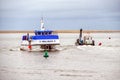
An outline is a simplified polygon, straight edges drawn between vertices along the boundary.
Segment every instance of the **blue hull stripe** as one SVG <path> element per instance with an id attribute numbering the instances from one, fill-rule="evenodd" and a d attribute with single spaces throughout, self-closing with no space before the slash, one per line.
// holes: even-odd
<path id="1" fill-rule="evenodd" d="M 34 40 L 45 39 L 59 39 L 58 35 L 39 35 L 37 36 L 32 36 L 33 41 Z"/>

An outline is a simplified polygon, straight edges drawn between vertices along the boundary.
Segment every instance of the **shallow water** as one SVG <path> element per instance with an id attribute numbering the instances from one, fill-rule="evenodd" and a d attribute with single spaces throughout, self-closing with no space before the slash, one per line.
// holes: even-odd
<path id="1" fill-rule="evenodd" d="M 35 49 L 31 52 L 27 51 L 20 51 L 20 47 L 21 37 L 24 34 L 0 34 L 0 80 L 120 80 L 120 33 L 104 33 L 90 34 L 93 38 L 95 41 L 95 46 L 75 46 L 74 44 L 79 35 L 77 34 L 65 33 L 67 34 L 59 34 L 60 38 L 61 45 L 55 47 L 59 50 L 49 52 L 49 58 L 45 59 L 43 56 L 43 52 L 39 50 L 39 46 L 35 47 L 32 48 Z M 101 42 L 103 46 L 98 46 L 99 42 Z M 109 40 L 108 37 L 112 37 Z M 87 34 L 82 34 L 85 35 Z"/>

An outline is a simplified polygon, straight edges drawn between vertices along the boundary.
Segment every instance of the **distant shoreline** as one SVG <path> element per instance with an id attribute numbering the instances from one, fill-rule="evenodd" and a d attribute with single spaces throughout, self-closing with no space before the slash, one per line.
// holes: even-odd
<path id="1" fill-rule="evenodd" d="M 120 33 L 120 30 L 83 30 L 83 33 Z M 24 31 L 20 30 L 22 31 L 18 30 L 14 30 L 16 31 L 12 30 L 5 30 L 7 31 L 3 30 L 3 32 L 1 29 L 0 33 L 34 33 L 34 31 Z M 79 30 L 54 30 L 54 32 L 59 33 L 79 33 Z"/>

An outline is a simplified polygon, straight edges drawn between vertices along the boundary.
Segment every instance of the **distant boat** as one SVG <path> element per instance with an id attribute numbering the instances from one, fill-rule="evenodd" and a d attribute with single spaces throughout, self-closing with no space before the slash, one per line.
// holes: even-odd
<path id="1" fill-rule="evenodd" d="M 34 31 L 34 35 L 29 35 L 29 33 L 26 34 L 28 35 L 23 35 L 22 38 L 21 46 L 28 46 L 31 50 L 32 48 L 32 46 L 36 46 L 39 45 L 41 49 L 49 50 L 54 48 L 55 45 L 59 45 L 60 44 L 59 39 L 59 37 L 56 33 L 55 35 L 53 30 L 46 30 L 44 26 L 43 18 L 42 17 L 41 22 L 40 30 L 36 30 Z"/>
<path id="2" fill-rule="evenodd" d="M 80 31 L 79 38 L 76 40 L 75 45 L 93 45 L 94 47 L 95 43 L 95 42 L 90 35 L 88 35 L 84 36 L 83 41 L 82 38 L 82 29 L 80 29 Z"/>

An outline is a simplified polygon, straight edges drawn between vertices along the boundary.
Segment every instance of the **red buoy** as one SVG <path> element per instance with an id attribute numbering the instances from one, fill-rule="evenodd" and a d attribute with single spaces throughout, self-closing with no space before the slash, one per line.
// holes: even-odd
<path id="1" fill-rule="evenodd" d="M 97 45 L 101 46 L 103 44 L 101 42 Z"/>
<path id="2" fill-rule="evenodd" d="M 32 50 L 31 41 L 30 39 L 29 41 L 29 45 L 28 46 L 29 50 Z"/>
<path id="3" fill-rule="evenodd" d="M 32 46 L 30 45 L 27 47 L 31 50 L 32 50 Z"/>

